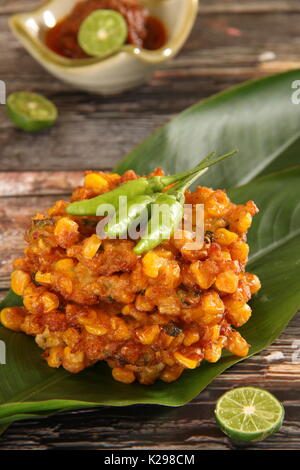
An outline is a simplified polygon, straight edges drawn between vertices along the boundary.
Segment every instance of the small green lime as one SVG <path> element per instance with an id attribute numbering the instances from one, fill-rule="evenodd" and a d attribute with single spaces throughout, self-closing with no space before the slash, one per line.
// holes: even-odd
<path id="1" fill-rule="evenodd" d="M 82 23 L 78 35 L 78 41 L 80 46 L 88 55 L 98 57 L 105 57 L 114 53 L 119 50 L 126 40 L 128 33 L 127 24 L 123 16 L 116 11 L 103 9 L 101 10 L 97 10 L 90 14 Z"/>
<path id="2" fill-rule="evenodd" d="M 281 428 L 284 417 L 284 409 L 281 403 L 270 393 L 264 390 L 253 387 L 241 387 L 230 390 L 220 397 L 216 405 L 215 414 L 216 420 L 223 432 L 233 439 L 244 442 L 259 441 L 264 439 Z"/>
<path id="3" fill-rule="evenodd" d="M 58 116 L 57 109 L 53 103 L 41 95 L 29 92 L 15 92 L 8 96 L 6 106 L 6 110 L 9 117 L 16 127 L 28 132 L 36 132 L 49 127 L 53 125 Z"/>

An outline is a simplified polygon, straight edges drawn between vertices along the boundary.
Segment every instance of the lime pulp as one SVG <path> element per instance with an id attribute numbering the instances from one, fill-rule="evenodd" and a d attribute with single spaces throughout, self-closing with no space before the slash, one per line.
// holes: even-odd
<path id="1" fill-rule="evenodd" d="M 255 387 L 241 387 L 230 390 L 220 397 L 216 405 L 215 414 L 216 420 L 223 432 L 233 439 L 244 442 L 259 441 L 264 439 L 273 433 L 279 430 L 282 424 L 284 416 L 284 409 L 281 403 L 269 392 Z"/>
<path id="2" fill-rule="evenodd" d="M 78 41 L 80 46 L 88 55 L 96 57 L 105 57 L 117 52 L 124 43 L 126 41 L 128 33 L 127 24 L 123 16 L 116 11 L 103 9 L 101 10 L 97 10 L 90 14 L 83 22 L 80 27 L 78 35 Z"/>
<path id="3" fill-rule="evenodd" d="M 49 127 L 53 125 L 57 118 L 57 109 L 53 103 L 41 95 L 29 92 L 15 92 L 8 96 L 6 106 L 6 110 L 9 117 L 16 127 L 28 132 L 35 132 Z"/>

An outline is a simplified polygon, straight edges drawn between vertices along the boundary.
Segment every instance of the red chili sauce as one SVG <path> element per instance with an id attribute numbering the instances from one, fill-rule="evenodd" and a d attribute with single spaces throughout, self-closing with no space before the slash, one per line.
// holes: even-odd
<path id="1" fill-rule="evenodd" d="M 166 29 L 161 21 L 157 18 L 151 16 L 148 10 L 139 4 L 138 0 L 86 0 L 78 3 L 70 14 L 64 19 L 56 24 L 56 26 L 48 30 L 46 35 L 45 42 L 50 49 L 62 56 L 74 59 L 80 59 L 89 57 L 80 47 L 77 40 L 79 29 L 82 23 L 93 11 L 101 9 L 109 9 L 117 11 L 124 17 L 127 23 L 128 33 L 127 44 L 131 44 L 138 47 L 142 47 L 149 50 L 155 50 L 160 48 L 167 42 L 167 34 Z"/>

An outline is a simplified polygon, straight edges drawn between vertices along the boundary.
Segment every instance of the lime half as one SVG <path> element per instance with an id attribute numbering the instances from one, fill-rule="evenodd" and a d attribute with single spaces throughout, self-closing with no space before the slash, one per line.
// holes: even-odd
<path id="1" fill-rule="evenodd" d="M 251 387 L 241 387 L 230 390 L 220 397 L 216 405 L 215 414 L 216 420 L 223 432 L 233 439 L 246 442 L 259 441 L 264 439 L 273 433 L 279 430 L 282 424 L 284 416 L 284 409 L 281 403 L 270 393 L 262 389 Z"/>
<path id="2" fill-rule="evenodd" d="M 112 54 L 119 50 L 126 40 L 128 35 L 127 24 L 123 16 L 119 13 L 113 10 L 101 9 L 103 10 L 96 10 L 83 21 L 79 30 L 78 37 L 78 41 L 80 46 L 88 55 L 98 57 L 104 57 Z"/>
<path id="3" fill-rule="evenodd" d="M 16 127 L 28 132 L 36 132 L 49 127 L 54 124 L 57 118 L 57 109 L 51 101 L 38 94 L 27 92 L 14 92 L 7 98 L 6 109 L 8 115 Z"/>

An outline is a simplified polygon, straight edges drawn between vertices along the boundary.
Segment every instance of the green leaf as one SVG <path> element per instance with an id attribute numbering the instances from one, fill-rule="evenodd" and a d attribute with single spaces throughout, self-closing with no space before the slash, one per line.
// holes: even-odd
<path id="1" fill-rule="evenodd" d="M 0 436 L 4 433 L 9 426 L 10 422 L 9 424 L 6 424 L 0 425 Z"/>
<path id="2" fill-rule="evenodd" d="M 0 332 L 1 339 L 7 343 L 8 360 L 7 365 L 0 366 L 1 389 L 0 394 L 0 424 L 19 415 L 41 413 L 48 413 L 55 410 L 81 408 L 106 405 L 119 406 L 141 403 L 153 403 L 172 406 L 181 405 L 189 401 L 209 384 L 211 380 L 240 359 L 227 354 L 216 364 L 203 363 L 199 369 L 185 372 L 178 381 L 170 384 L 159 382 L 149 388 L 139 384 L 125 385 L 112 381 L 110 369 L 104 364 L 99 364 L 77 375 L 72 375 L 62 369 L 56 370 L 50 369 L 40 357 L 40 351 L 31 338 L 2 328 Z M 300 206 L 297 194 L 300 175 L 300 167 L 264 177 L 243 187 L 230 191 L 231 197 L 238 202 L 244 202 L 250 198 L 254 198 L 261 210 L 254 223 L 249 239 L 252 246 L 252 255 L 249 267 L 250 272 L 254 270 L 262 278 L 263 287 L 259 294 L 254 297 L 252 318 L 240 331 L 252 345 L 250 355 L 254 354 L 266 347 L 281 333 L 300 305 L 300 291 L 298 285 L 300 273 Z"/>
<path id="3" fill-rule="evenodd" d="M 133 169 L 140 174 L 151 172 L 156 167 L 162 167 L 170 174 L 194 167 L 201 157 L 214 150 L 218 153 L 226 153 L 237 147 L 240 151 L 239 155 L 212 168 L 199 179 L 200 183 L 217 188 L 228 188 L 246 183 L 261 175 L 288 168 L 299 164 L 300 136 L 300 106 L 292 103 L 292 81 L 299 79 L 299 71 L 295 70 L 289 72 L 246 83 L 205 100 L 186 110 L 143 142 L 118 164 L 114 171 L 122 173 L 126 170 Z"/>
<path id="4" fill-rule="evenodd" d="M 249 236 L 251 255 L 248 270 L 260 276 L 264 288 L 253 298 L 253 316 L 240 331 L 252 345 L 250 355 L 270 345 L 285 327 L 300 305 L 300 291 L 297 284 L 300 273 L 300 211 L 297 196 L 300 173 L 299 167 L 268 175 L 273 170 L 289 168 L 298 162 L 300 139 L 298 132 L 300 121 L 300 107 L 291 104 L 291 84 L 300 72 L 294 71 L 247 84 L 214 97 L 182 114 L 143 143 L 118 166 L 118 172 L 131 168 L 143 174 L 157 166 L 162 166 L 171 173 L 182 171 L 198 162 L 200 154 L 205 154 L 214 149 L 226 152 L 238 146 L 241 150 L 241 155 L 217 167 L 205 175 L 203 184 L 218 187 L 226 187 L 244 183 L 259 175 L 266 175 L 244 186 L 230 190 L 230 195 L 234 202 L 243 202 L 252 198 L 258 205 L 261 212 L 255 219 Z M 240 359 L 227 353 L 217 364 L 203 363 L 200 368 L 193 371 L 186 371 L 178 381 L 171 384 L 159 382 L 149 387 L 138 384 L 126 385 L 112 381 L 110 369 L 104 364 L 99 364 L 77 375 L 73 375 L 61 369 L 57 370 L 50 369 L 40 357 L 41 351 L 30 337 L 0 327 L 0 337 L 7 347 L 7 365 L 0 365 L 0 424 L 37 415 L 48 414 L 55 411 L 107 405 L 116 406 L 144 403 L 174 406 L 184 404 L 193 398 L 217 376 Z M 3 306 L 15 305 L 21 299 L 10 293 Z"/>
<path id="5" fill-rule="evenodd" d="M 12 289 L 10 289 L 7 294 L 5 298 L 0 302 L 0 310 L 2 310 L 4 308 L 14 306 L 23 306 L 22 297 L 17 295 Z"/>

